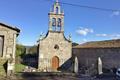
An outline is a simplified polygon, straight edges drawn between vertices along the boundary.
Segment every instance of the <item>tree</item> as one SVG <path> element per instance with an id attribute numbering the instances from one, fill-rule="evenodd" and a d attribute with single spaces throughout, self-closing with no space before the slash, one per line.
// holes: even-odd
<path id="1" fill-rule="evenodd" d="M 16 47 L 16 57 L 17 57 L 21 56 L 25 54 L 25 47 L 23 45 L 19 44 L 17 44 Z"/>
<path id="2" fill-rule="evenodd" d="M 37 46 L 35 44 L 34 46 L 30 47 L 28 52 L 31 54 L 33 54 L 37 53 Z"/>

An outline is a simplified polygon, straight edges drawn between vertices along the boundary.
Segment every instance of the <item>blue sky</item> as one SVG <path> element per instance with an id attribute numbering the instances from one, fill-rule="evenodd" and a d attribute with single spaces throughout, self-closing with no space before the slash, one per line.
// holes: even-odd
<path id="1" fill-rule="evenodd" d="M 65 36 L 68 37 L 70 33 L 72 36 L 72 41 L 75 42 L 81 43 L 83 42 L 90 41 L 116 39 L 120 39 L 120 12 L 118 11 L 112 11 L 114 12 L 108 11 L 104 11 L 91 9 L 78 7 L 75 6 L 65 5 L 63 3 L 62 8 L 64 9 L 65 15 L 65 27 L 64 25 L 65 32 Z M 13 26 L 16 26 L 21 29 L 21 32 L 18 38 L 18 42 L 25 45 L 34 45 L 38 39 L 41 32 L 45 32 L 43 33 L 46 34 L 48 29 L 48 11 L 49 13 L 51 6 L 52 8 L 52 0 L 49 1 L 45 0 L 1 0 L 0 5 L 0 22 L 3 22 Z M 89 6 L 101 8 L 116 9 L 120 10 L 120 0 L 58 0 L 60 1 L 68 3 L 76 4 L 80 5 L 84 5 Z"/>

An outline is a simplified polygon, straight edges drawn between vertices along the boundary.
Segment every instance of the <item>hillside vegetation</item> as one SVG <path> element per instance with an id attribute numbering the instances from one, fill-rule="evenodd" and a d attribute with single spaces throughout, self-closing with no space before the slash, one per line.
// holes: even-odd
<path id="1" fill-rule="evenodd" d="M 102 48 L 109 47 L 120 47 L 120 39 L 115 39 L 117 40 L 112 40 L 98 41 L 93 41 L 82 44 L 74 47 L 75 48 L 95 48 L 104 47 Z"/>

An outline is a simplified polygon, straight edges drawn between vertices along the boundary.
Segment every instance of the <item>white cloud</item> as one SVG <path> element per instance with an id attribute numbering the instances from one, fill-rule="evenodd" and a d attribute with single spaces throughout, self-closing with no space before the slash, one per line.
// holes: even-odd
<path id="1" fill-rule="evenodd" d="M 103 37 L 107 37 L 113 39 L 120 39 L 120 34 L 96 34 L 96 36 Z"/>
<path id="2" fill-rule="evenodd" d="M 84 39 L 81 40 L 79 44 L 82 44 L 87 42 L 88 40 L 84 38 Z"/>
<path id="3" fill-rule="evenodd" d="M 120 16 L 120 11 L 115 11 L 110 15 L 113 16 Z"/>
<path id="4" fill-rule="evenodd" d="M 106 34 L 96 34 L 96 36 L 105 37 L 109 36 Z"/>
<path id="5" fill-rule="evenodd" d="M 115 34 L 117 35 L 111 35 L 111 38 L 114 39 L 120 39 L 120 34 Z"/>
<path id="6" fill-rule="evenodd" d="M 87 39 L 83 39 L 83 42 L 87 42 Z"/>
<path id="7" fill-rule="evenodd" d="M 80 27 L 77 31 L 76 29 L 76 33 L 80 35 L 85 36 L 89 33 L 93 33 L 94 32 L 93 29 L 86 28 Z"/>

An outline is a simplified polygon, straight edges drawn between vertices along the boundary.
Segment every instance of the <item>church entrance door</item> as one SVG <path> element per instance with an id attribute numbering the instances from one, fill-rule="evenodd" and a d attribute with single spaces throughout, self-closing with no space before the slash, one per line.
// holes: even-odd
<path id="1" fill-rule="evenodd" d="M 53 70 L 57 70 L 57 69 L 59 66 L 59 58 L 56 56 L 55 55 L 52 59 L 52 68 Z"/>

